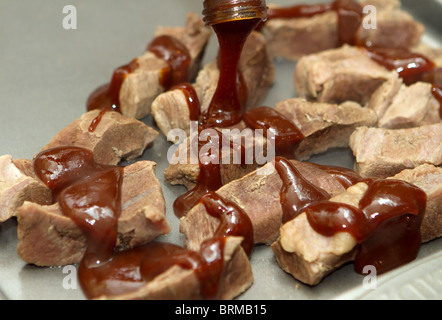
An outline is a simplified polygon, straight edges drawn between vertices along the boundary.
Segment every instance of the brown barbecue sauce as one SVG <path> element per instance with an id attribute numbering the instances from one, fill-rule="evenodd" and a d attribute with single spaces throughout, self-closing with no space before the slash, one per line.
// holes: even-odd
<path id="1" fill-rule="evenodd" d="M 420 229 L 426 206 L 426 195 L 424 191 L 408 183 L 398 180 L 388 179 L 386 180 L 364 180 L 369 186 L 359 203 L 359 208 L 343 203 L 337 203 L 324 200 L 310 203 L 302 212 L 306 212 L 309 223 L 314 230 L 320 234 L 329 237 L 341 232 L 346 232 L 352 235 L 358 244 L 354 265 L 355 271 L 363 275 L 365 266 L 371 265 L 375 267 L 379 275 L 414 260 L 417 256 L 421 243 Z"/>
<path id="2" fill-rule="evenodd" d="M 239 96 L 238 81 L 242 81 L 243 77 L 239 73 L 238 68 L 240 58 L 244 44 L 249 35 L 256 27 L 261 20 L 259 19 L 248 19 L 246 20 L 231 21 L 213 25 L 213 28 L 217 34 L 220 48 L 219 57 L 219 64 L 220 74 L 216 90 L 207 111 L 203 116 L 203 123 L 208 126 L 213 127 L 227 127 L 235 125 L 241 121 L 245 106 L 241 101 L 248 100 Z"/>
<path id="3" fill-rule="evenodd" d="M 163 70 L 160 79 L 161 86 L 166 90 L 175 85 L 189 81 L 189 69 L 191 60 L 189 51 L 181 42 L 172 36 L 164 35 L 155 38 L 148 46 L 146 50 L 153 53 L 159 58 L 167 62 L 168 67 Z M 87 110 L 89 111 L 97 109 L 101 111 L 97 117 L 92 122 L 89 128 L 89 132 L 94 132 L 102 119 L 105 113 L 109 111 L 121 112 L 120 107 L 120 91 L 123 83 L 127 76 L 139 68 L 138 58 L 136 58 L 126 65 L 117 68 L 114 72 L 110 83 L 99 87 L 89 96 L 87 103 Z"/>
<path id="4" fill-rule="evenodd" d="M 432 94 L 439 103 L 440 107 L 439 112 L 440 117 L 442 118 L 442 83 L 438 83 L 436 75 L 441 72 L 441 68 L 438 68 L 434 62 L 422 54 L 414 53 L 406 49 L 379 49 L 374 48 L 366 50 L 370 57 L 376 62 L 389 70 L 396 70 L 406 85 L 410 85 L 420 81 L 427 82 L 432 84 Z"/>

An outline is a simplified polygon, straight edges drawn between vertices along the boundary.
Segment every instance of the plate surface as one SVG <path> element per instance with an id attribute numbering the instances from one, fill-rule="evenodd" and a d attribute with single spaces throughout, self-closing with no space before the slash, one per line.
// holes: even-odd
<path id="1" fill-rule="evenodd" d="M 9 154 L 16 158 L 31 158 L 54 136 L 62 129 L 85 112 L 85 102 L 89 94 L 98 86 L 109 81 L 112 71 L 142 53 L 158 25 L 174 26 L 183 24 L 188 11 L 202 12 L 202 0 L 166 0 L 160 1 L 132 0 L 128 1 L 114 0 L 72 0 L 68 2 L 77 9 L 77 30 L 65 30 L 63 25 L 65 3 L 52 0 L 1 0 L 0 5 L 0 132 L 0 155 Z M 257 247 L 251 259 L 255 278 L 255 284 L 239 298 L 260 300 L 275 299 L 372 299 L 411 298 L 442 299 L 442 240 L 437 240 L 423 246 L 418 259 L 413 263 L 378 278 L 375 289 L 363 289 L 364 278 L 353 271 L 352 265 L 345 266 L 326 278 L 319 286 L 312 288 L 299 283 L 279 268 L 269 247 L 263 246 Z M 0 225 L 0 299 L 85 299 L 80 289 L 65 286 L 75 268 L 39 268 L 25 264 L 16 254 L 16 222 L 12 220 Z M 428 27 L 425 41 L 435 46 L 442 46 L 442 30 L 440 24 L 442 4 L 435 0 L 406 0 L 404 4 L 405 8 Z M 265 101 L 265 105 L 274 106 L 276 102 L 296 96 L 292 78 L 295 63 L 278 60 L 277 65 L 277 82 Z M 173 231 L 159 240 L 182 244 L 184 239 L 178 230 L 178 221 L 173 214 L 171 206 L 174 200 L 185 189 L 164 184 L 163 189 L 167 204 L 167 213 Z M 170 144 L 161 136 L 152 149 L 147 150 L 142 158 L 158 162 L 157 177 L 164 182 L 163 172 L 167 165 L 165 157 Z M 332 151 L 314 158 L 314 162 L 352 167 L 353 159 L 350 151 L 345 149 Z M 217 51 L 216 38 L 212 39 L 204 62 L 213 60 Z M 274 0 L 277 4 L 285 5 L 302 2 L 294 0 Z M 152 118 L 146 118 L 145 122 L 152 125 Z"/>

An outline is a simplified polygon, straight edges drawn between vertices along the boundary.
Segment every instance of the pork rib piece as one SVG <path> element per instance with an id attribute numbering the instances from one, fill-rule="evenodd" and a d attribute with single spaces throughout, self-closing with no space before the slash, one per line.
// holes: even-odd
<path id="1" fill-rule="evenodd" d="M 354 260 L 357 242 L 349 233 L 342 232 L 330 237 L 323 236 L 315 231 L 310 225 L 305 212 L 287 223 L 281 228 L 280 237 L 271 246 L 282 269 L 303 283 L 314 286 L 321 282 L 323 278 L 337 269 L 343 264 Z M 441 216 L 442 198 L 442 169 L 429 164 L 425 164 L 414 169 L 407 169 L 392 177 L 412 184 L 422 189 L 427 194 L 427 205 L 421 227 L 421 240 L 424 243 L 442 236 L 442 220 Z M 343 203 L 358 207 L 360 201 L 368 187 L 363 181 L 349 188 L 344 192 L 334 197 L 330 201 Z"/>
<path id="2" fill-rule="evenodd" d="M 24 159 L 13 160 L 12 155 L 5 155 L 0 157 L 0 223 L 16 216 L 16 210 L 26 201 L 48 206 L 52 201 L 52 191 L 42 183 L 33 173 L 31 161 Z"/>
<path id="3" fill-rule="evenodd" d="M 58 133 L 41 151 L 52 148 L 66 146 L 72 146 L 81 147 L 93 151 L 95 161 L 100 164 L 117 165 L 122 159 L 130 160 L 141 156 L 145 149 L 152 144 L 159 134 L 156 130 L 135 119 L 124 116 L 117 112 L 110 111 L 104 114 L 95 131 L 90 132 L 89 128 L 92 122 L 99 114 L 100 110 L 95 110 L 86 113 Z"/>
<path id="4" fill-rule="evenodd" d="M 345 45 L 340 48 L 332 49 L 322 52 L 302 57 L 297 64 L 294 76 L 295 87 L 299 97 L 318 102 L 333 103 L 340 103 L 351 100 L 363 105 L 369 101 L 373 93 L 385 82 L 398 77 L 396 71 L 389 71 L 385 68 L 372 60 L 365 51 L 365 49 Z"/>
<path id="5" fill-rule="evenodd" d="M 284 19 L 272 19 L 266 22 L 262 31 L 268 42 L 270 51 L 272 56 L 284 58 L 290 60 L 297 60 L 306 55 L 316 53 L 337 47 L 338 43 L 338 17 L 336 12 L 327 12 L 308 18 Z M 377 9 L 376 13 L 377 23 L 375 29 L 361 27 L 357 33 L 357 37 L 361 43 L 365 43 L 372 47 L 399 48 L 411 48 L 419 43 L 425 30 L 424 26 L 420 23 L 414 20 L 412 16 L 401 9 L 399 1 L 394 0 L 390 1 L 369 0 L 360 2 L 363 6 L 372 5 Z"/>
<path id="6" fill-rule="evenodd" d="M 122 114 L 139 119 L 143 118 L 151 113 L 151 104 L 156 97 L 167 89 L 163 87 L 161 81 L 164 71 L 170 67 L 167 62 L 157 57 L 151 51 L 147 51 L 137 58 L 139 67 L 133 72 L 128 75 L 123 82 L 119 93 L 120 107 Z M 191 60 L 189 68 L 189 77 L 193 79 L 196 75 L 199 69 L 206 47 L 211 36 L 211 31 L 197 14 L 189 12 L 185 27 L 158 27 L 154 34 L 155 37 L 166 35 L 171 36 L 178 40 L 188 49 Z"/>
<path id="7" fill-rule="evenodd" d="M 86 249 L 87 241 L 80 228 L 70 218 L 63 215 L 57 203 L 47 206 L 26 202 L 17 210 L 18 228 L 18 243 L 17 250 L 20 256 L 25 262 L 41 266 L 58 266 L 79 263 Z M 156 163 L 149 161 L 139 161 L 134 164 L 124 168 L 124 175 L 122 189 L 122 212 L 118 222 L 118 238 L 117 249 L 124 249 L 130 248 L 153 241 L 158 236 L 169 233 L 170 227 L 165 215 L 165 202 L 160 184 L 155 175 Z"/>
<path id="8" fill-rule="evenodd" d="M 350 138 L 350 146 L 356 159 L 355 164 L 355 171 L 365 178 L 386 178 L 394 175 L 405 169 L 411 169 L 426 163 L 438 166 L 442 164 L 442 123 L 429 125 L 414 128 L 393 130 L 389 129 L 360 127 L 356 129 Z"/>

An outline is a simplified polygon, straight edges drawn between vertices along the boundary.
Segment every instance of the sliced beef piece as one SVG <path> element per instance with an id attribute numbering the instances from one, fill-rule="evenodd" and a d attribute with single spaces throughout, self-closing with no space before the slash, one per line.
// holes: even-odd
<path id="1" fill-rule="evenodd" d="M 308 160 L 312 155 L 324 152 L 331 148 L 342 147 L 348 147 L 349 137 L 357 127 L 364 126 L 370 127 L 376 125 L 377 119 L 375 112 L 367 108 L 363 108 L 359 104 L 352 102 L 346 102 L 340 105 L 332 104 L 310 102 L 306 100 L 298 98 L 293 98 L 276 104 L 276 110 L 283 114 L 295 124 L 301 131 L 305 137 L 298 146 L 295 152 L 296 159 L 301 160 Z"/>
<path id="2" fill-rule="evenodd" d="M 337 49 L 333 49 L 303 57 L 299 61 L 296 67 L 294 78 L 295 86 L 299 97 L 319 102 L 332 103 L 341 103 L 345 101 L 355 101 L 364 106 L 369 101 L 372 95 L 381 85 L 392 77 L 397 77 L 396 71 L 390 71 L 373 61 L 366 53 L 364 49 L 348 46 L 346 45 Z"/>
<path id="3" fill-rule="evenodd" d="M 424 190 L 427 195 L 427 205 L 421 229 L 422 242 L 427 242 L 442 236 L 442 168 L 428 164 L 424 164 L 414 169 L 407 169 L 392 177 L 394 179 L 402 180 L 410 183 Z"/>
<path id="4" fill-rule="evenodd" d="M 97 299 L 103 300 L 200 300 L 204 299 L 201 293 L 199 281 L 193 270 L 185 269 L 178 265 L 174 265 L 155 278 L 140 289 L 132 293 L 110 297 L 104 296 Z M 220 286 L 221 290 L 220 297 L 221 300 L 231 300 L 238 296 L 250 287 L 254 281 L 251 266 L 248 258 L 241 246 L 242 238 L 234 237 L 227 237 L 224 249 L 224 268 Z"/>
<path id="5" fill-rule="evenodd" d="M 383 115 L 379 117 L 378 127 L 392 129 L 396 129 L 416 127 L 424 125 L 435 124 L 441 122 L 440 113 L 440 105 L 438 101 L 432 94 L 432 84 L 422 82 L 418 82 L 409 86 L 403 85 L 392 100 L 390 104 Z"/>
<path id="6" fill-rule="evenodd" d="M 41 266 L 56 266 L 79 263 L 86 249 L 87 241 L 80 228 L 69 218 L 63 215 L 57 203 L 47 206 L 26 202 L 17 210 L 18 226 L 18 245 L 17 250 L 20 256 L 25 262 Z M 118 228 L 118 239 L 117 248 L 121 250 L 133 247 L 150 242 L 161 235 L 166 234 L 171 230 L 165 215 L 165 202 L 160 184 L 155 175 L 156 164 L 150 161 L 140 161 L 134 164 L 124 168 L 124 177 L 122 189 L 122 213 L 119 219 Z"/>
<path id="7" fill-rule="evenodd" d="M 52 201 L 52 191 L 42 183 L 39 179 L 32 175 L 32 165 L 31 161 L 24 159 L 13 160 L 12 156 L 8 155 L 0 156 L 0 223 L 16 216 L 17 209 L 26 201 L 48 206 Z"/>
<path id="8" fill-rule="evenodd" d="M 257 32 L 252 32 L 245 44 L 243 52 L 240 61 L 239 67 L 243 74 L 248 92 L 248 96 L 247 107 L 254 107 L 259 105 L 266 96 L 275 79 L 275 69 L 274 64 L 268 52 L 265 40 L 261 34 Z M 178 128 L 188 132 L 190 127 L 190 116 L 187 97 L 182 90 L 177 89 L 166 92 L 158 96 L 152 104 L 152 113 L 157 124 L 161 131 L 166 135 L 170 130 Z M 200 105 L 200 110 L 203 114 L 207 110 L 217 87 L 219 76 L 219 70 L 216 60 L 204 66 L 199 73 L 193 86 L 199 99 Z"/>
<path id="9" fill-rule="evenodd" d="M 170 69 L 167 62 L 158 58 L 152 53 L 147 51 L 142 55 L 137 58 L 139 67 L 133 72 L 126 77 L 122 84 L 119 95 L 121 113 L 127 116 L 140 119 L 150 114 L 151 110 L 151 104 L 156 97 L 167 89 L 162 86 L 161 79 L 165 70 Z M 189 77 L 193 79 L 196 75 L 199 69 L 204 52 L 211 35 L 211 31 L 197 14 L 193 13 L 189 13 L 185 27 L 158 27 L 154 35 L 156 37 L 164 35 L 171 36 L 180 41 L 189 51 L 191 62 L 189 69 Z"/>
<path id="10" fill-rule="evenodd" d="M 144 151 L 157 137 L 159 133 L 142 122 L 135 119 L 124 116 L 116 112 L 105 112 L 95 131 L 90 132 L 89 128 L 94 119 L 98 116 L 100 111 L 95 110 L 84 114 L 82 117 L 76 120 L 58 133 L 42 150 L 46 150 L 51 148 L 65 146 L 71 146 L 82 147 L 93 151 L 94 155 L 94 160 L 98 163 L 102 164 L 117 165 L 122 159 L 130 160 L 141 156 Z"/>
<path id="11" fill-rule="evenodd" d="M 336 12 L 327 12 L 308 18 L 284 19 L 272 19 L 266 22 L 262 30 L 268 42 L 270 52 L 273 56 L 284 58 L 290 60 L 297 60 L 306 55 L 316 53 L 334 48 L 336 48 L 339 42 L 338 33 L 338 17 Z M 368 5 L 372 5 L 376 7 L 377 11 L 377 22 L 376 29 L 368 29 L 361 26 L 357 33 L 357 37 L 360 41 L 374 47 L 399 48 L 410 48 L 418 44 L 425 30 L 424 26 L 415 20 L 407 13 L 402 10 L 398 1 L 385 1 L 375 0 L 373 1 L 361 1 L 363 6 Z"/>
<path id="12" fill-rule="evenodd" d="M 216 193 L 228 201 L 232 201 L 245 211 L 252 221 L 254 232 L 255 243 L 265 244 L 269 244 L 275 240 L 279 234 L 279 229 L 282 224 L 282 209 L 280 201 L 280 192 L 283 184 L 281 178 L 274 168 L 273 163 L 269 163 L 263 167 L 247 175 L 240 179 L 233 181 L 219 189 Z M 198 250 L 201 243 L 205 240 L 213 236 L 219 224 L 219 220 L 209 215 L 203 204 L 198 204 L 184 217 L 180 221 L 180 230 L 186 237 L 186 246 L 193 250 Z M 331 194 L 334 195 L 344 192 L 345 188 L 338 180 L 318 166 L 308 163 L 292 160 L 297 168 L 306 179 Z"/>
<path id="13" fill-rule="evenodd" d="M 349 233 L 338 233 L 331 237 L 326 237 L 313 230 L 308 221 L 306 214 L 302 213 L 295 219 L 285 224 L 281 229 L 281 234 L 278 240 L 271 246 L 282 269 L 289 273 L 302 282 L 311 285 L 317 285 L 326 276 L 335 270 L 344 263 L 354 261 L 357 241 Z M 442 236 L 442 220 L 440 215 L 442 203 L 442 169 L 431 165 L 426 164 L 414 169 L 407 169 L 396 175 L 391 179 L 399 179 L 415 185 L 422 189 L 428 195 L 427 206 L 421 228 L 422 243 Z M 330 201 L 345 203 L 357 207 L 367 188 L 363 182 L 349 188 L 344 192 L 334 197 Z"/>
<path id="14" fill-rule="evenodd" d="M 349 144 L 356 158 L 355 169 L 361 176 L 375 178 L 385 178 L 396 174 L 405 169 L 411 169 L 426 163 L 438 166 L 442 164 L 442 123 L 414 128 L 394 130 L 390 129 L 360 127 L 351 135 Z"/>

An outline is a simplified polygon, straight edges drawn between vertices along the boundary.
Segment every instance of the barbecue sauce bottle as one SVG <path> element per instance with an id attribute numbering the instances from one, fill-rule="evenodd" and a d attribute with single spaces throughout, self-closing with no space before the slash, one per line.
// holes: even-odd
<path id="1" fill-rule="evenodd" d="M 205 0 L 204 3 L 203 19 L 207 25 L 211 25 L 217 35 L 220 49 L 219 54 L 219 65 L 220 75 L 217 87 L 207 112 L 203 117 L 203 123 L 208 126 L 227 127 L 240 123 L 245 106 L 240 102 L 244 100 L 239 96 L 238 83 L 238 79 L 242 78 L 238 68 L 240 58 L 244 44 L 251 32 L 263 21 L 267 19 L 267 8 L 265 0 Z"/>

